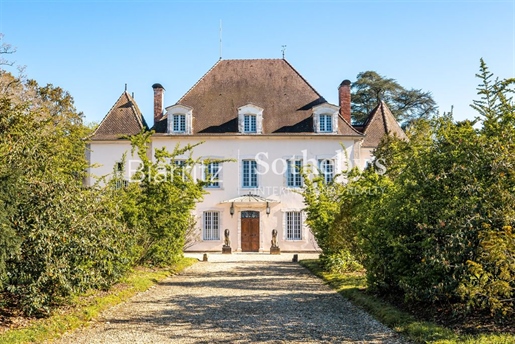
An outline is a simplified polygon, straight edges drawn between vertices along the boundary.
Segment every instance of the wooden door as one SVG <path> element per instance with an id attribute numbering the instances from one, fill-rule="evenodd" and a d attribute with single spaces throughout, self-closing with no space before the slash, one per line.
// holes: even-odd
<path id="1" fill-rule="evenodd" d="M 241 246 L 242 252 L 259 252 L 259 237 L 260 233 L 259 222 L 259 212 L 255 211 L 243 211 L 241 214 Z"/>

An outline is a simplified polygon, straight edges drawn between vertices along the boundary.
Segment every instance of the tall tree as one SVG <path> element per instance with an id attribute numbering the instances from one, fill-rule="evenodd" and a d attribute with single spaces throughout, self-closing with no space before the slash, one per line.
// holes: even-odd
<path id="1" fill-rule="evenodd" d="M 374 71 L 365 71 L 357 75 L 357 79 L 352 86 L 352 106 L 353 122 L 358 123 L 364 123 L 370 113 L 379 101 L 383 101 L 387 104 L 395 118 L 402 124 L 407 124 L 418 118 L 427 118 L 436 113 L 437 107 L 430 92 L 426 92 L 419 89 L 407 89 L 402 86 L 395 80 L 381 75 Z"/>

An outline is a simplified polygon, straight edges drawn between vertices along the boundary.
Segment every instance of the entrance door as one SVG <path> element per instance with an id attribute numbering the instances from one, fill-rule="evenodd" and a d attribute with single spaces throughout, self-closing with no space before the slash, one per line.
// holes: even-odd
<path id="1" fill-rule="evenodd" d="M 242 252 L 259 252 L 259 234 L 260 230 L 259 225 L 259 212 L 255 211 L 243 211 L 241 214 L 241 248 Z"/>

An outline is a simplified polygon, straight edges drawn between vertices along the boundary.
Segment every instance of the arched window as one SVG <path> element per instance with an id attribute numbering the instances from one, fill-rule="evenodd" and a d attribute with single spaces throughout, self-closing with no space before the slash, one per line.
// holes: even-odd
<path id="1" fill-rule="evenodd" d="M 181 105 L 174 105 L 166 108 L 167 121 L 168 129 L 168 134 L 192 134 L 193 130 L 192 125 L 192 113 L 193 109 L 187 106 Z"/>
<path id="2" fill-rule="evenodd" d="M 238 122 L 239 132 L 243 134 L 261 134 L 263 126 L 263 109 L 255 105 L 251 104 L 248 104 L 238 108 Z"/>
<path id="3" fill-rule="evenodd" d="M 336 134 L 338 131 L 338 113 L 339 109 L 337 106 L 326 103 L 317 106 L 313 108 L 313 121 L 314 129 L 313 127 L 315 133 L 331 133 Z"/>

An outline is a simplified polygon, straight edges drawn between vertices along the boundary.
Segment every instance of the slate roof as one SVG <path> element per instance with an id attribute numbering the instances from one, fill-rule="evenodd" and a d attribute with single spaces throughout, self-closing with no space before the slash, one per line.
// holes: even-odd
<path id="1" fill-rule="evenodd" d="M 148 127 L 136 103 L 130 94 L 126 91 L 124 91 L 96 129 L 89 139 L 94 140 L 111 140 L 120 139 L 121 136 L 126 135 L 133 135 L 138 133 L 143 129 L 148 130 Z"/>
<path id="2" fill-rule="evenodd" d="M 225 133 L 238 134 L 238 108 L 244 105 L 253 104 L 264 109 L 263 114 L 263 134 L 301 134 L 313 133 L 312 107 L 328 102 L 285 60 L 281 59 L 245 59 L 243 60 L 220 60 L 175 104 L 188 106 L 193 108 L 193 134 L 220 134 Z M 347 122 L 339 116 L 338 134 L 343 135 L 362 137 L 362 134 L 357 131 Z M 158 133 L 166 133 L 166 117 L 152 128 Z"/>
<path id="3" fill-rule="evenodd" d="M 382 100 L 371 112 L 363 126 L 363 133 L 366 135 L 362 143 L 362 147 L 377 147 L 385 134 L 394 135 L 402 139 L 407 139 L 406 135 L 385 103 Z"/>

